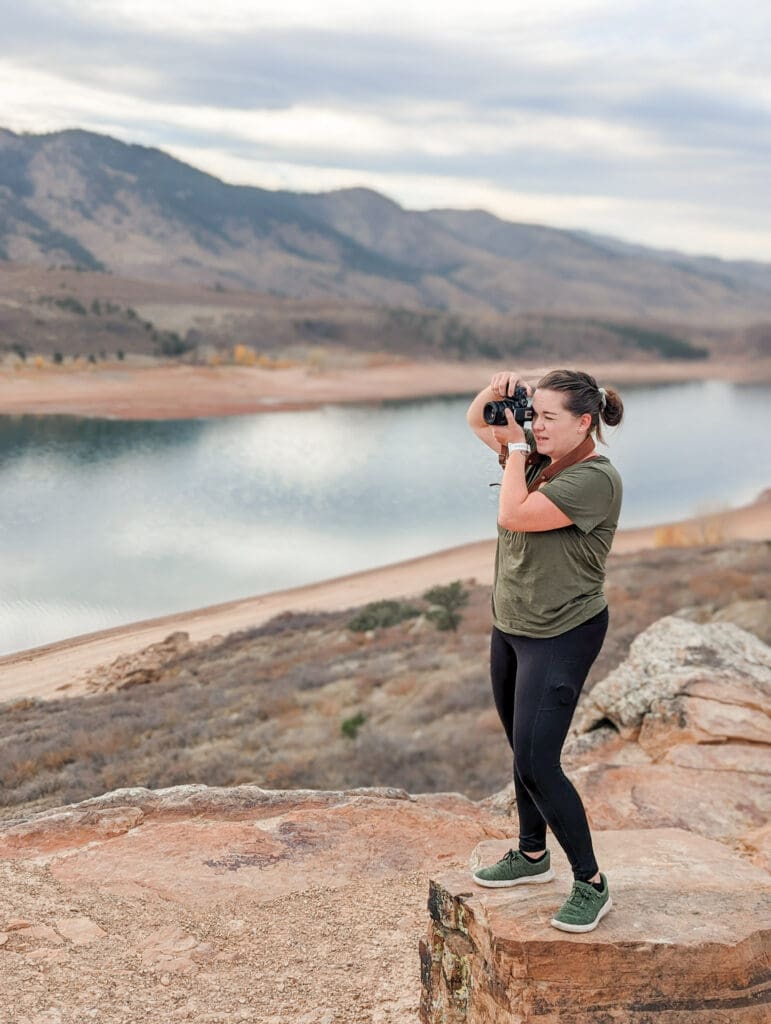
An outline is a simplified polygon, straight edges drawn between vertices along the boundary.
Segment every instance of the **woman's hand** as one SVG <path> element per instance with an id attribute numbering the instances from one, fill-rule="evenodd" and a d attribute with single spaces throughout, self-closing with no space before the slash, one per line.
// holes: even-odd
<path id="1" fill-rule="evenodd" d="M 491 401 L 496 401 L 513 396 L 515 387 L 520 384 L 526 388 L 528 395 L 532 395 L 533 387 L 516 372 L 502 371 L 494 375 L 490 384 L 484 387 L 472 401 L 467 411 L 466 418 L 469 425 L 482 442 L 496 453 L 500 453 L 501 446 L 509 443 L 524 440 L 524 435 L 520 427 L 507 417 L 506 426 L 492 428 L 484 419 L 484 406 Z"/>
<path id="2" fill-rule="evenodd" d="M 492 436 L 499 445 L 506 445 L 510 443 L 522 442 L 526 441 L 525 434 L 523 428 L 516 420 L 512 411 L 507 408 L 505 414 L 507 422 L 507 426 L 492 426 Z"/>
<path id="3" fill-rule="evenodd" d="M 525 387 L 528 395 L 532 395 L 532 388 L 524 379 L 521 375 L 514 371 L 502 371 L 494 375 L 491 380 L 490 387 L 493 392 L 501 398 L 512 397 L 516 386 L 520 385 Z"/>

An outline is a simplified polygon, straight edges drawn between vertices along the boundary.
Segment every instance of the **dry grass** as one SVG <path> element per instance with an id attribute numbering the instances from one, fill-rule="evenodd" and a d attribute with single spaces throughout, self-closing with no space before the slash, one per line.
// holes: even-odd
<path id="1" fill-rule="evenodd" d="M 489 637 L 489 590 L 474 586 L 458 632 L 441 632 L 415 619 L 375 631 L 371 639 L 345 628 L 354 613 L 282 615 L 260 628 L 201 645 L 170 660 L 152 683 L 124 690 L 56 701 L 19 700 L 0 704 L 0 817 L 18 817 L 29 811 L 84 799 L 123 786 L 161 787 L 195 782 L 221 786 L 252 782 L 269 787 L 328 788 L 381 785 L 400 786 L 414 792 L 451 790 L 479 799 L 508 783 L 512 758 L 493 708 L 488 679 Z M 662 550 L 611 558 L 608 584 L 611 624 L 606 643 L 588 679 L 587 690 L 623 659 L 634 636 L 656 619 L 689 605 L 703 618 L 732 603 L 766 597 L 771 577 L 771 550 L 767 544 L 736 543 L 722 546 Z M 352 735 L 345 735 L 344 721 L 360 721 Z"/>
<path id="2" fill-rule="evenodd" d="M 716 513 L 688 523 L 664 525 L 656 529 L 654 537 L 654 543 L 657 548 L 666 547 L 698 547 L 706 545 L 714 545 L 723 543 L 726 538 L 726 516 Z"/>

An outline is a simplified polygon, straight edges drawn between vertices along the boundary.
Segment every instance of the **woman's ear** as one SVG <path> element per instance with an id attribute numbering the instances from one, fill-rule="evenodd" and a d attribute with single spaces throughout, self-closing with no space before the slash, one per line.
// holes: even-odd
<path id="1" fill-rule="evenodd" d="M 581 415 L 579 422 L 579 433 L 588 432 L 590 431 L 592 422 L 592 415 L 589 413 L 585 413 Z"/>

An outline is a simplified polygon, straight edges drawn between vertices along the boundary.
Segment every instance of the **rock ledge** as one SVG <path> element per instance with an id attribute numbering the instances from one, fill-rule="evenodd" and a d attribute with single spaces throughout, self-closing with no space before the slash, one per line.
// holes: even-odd
<path id="1" fill-rule="evenodd" d="M 766 872 L 737 858 L 721 844 L 676 828 L 594 833 L 599 862 L 608 873 L 615 906 L 595 931 L 575 936 L 552 929 L 548 920 L 570 890 L 572 876 L 560 849 L 552 850 L 557 880 L 552 884 L 497 890 L 475 886 L 467 871 L 451 871 L 435 876 L 430 885 L 429 908 L 432 918 L 428 939 L 420 943 L 422 986 L 420 1020 L 425 1024 L 705 1024 L 761 1024 L 767 1019 L 771 985 L 768 968 L 770 932 L 761 928 L 771 905 L 771 880 Z M 471 867 L 500 858 L 511 845 L 509 841 L 486 840 L 472 854 Z"/>

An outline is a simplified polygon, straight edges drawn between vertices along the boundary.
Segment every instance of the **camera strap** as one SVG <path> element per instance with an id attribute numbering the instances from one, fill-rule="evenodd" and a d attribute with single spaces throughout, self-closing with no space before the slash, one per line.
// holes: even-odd
<path id="1" fill-rule="evenodd" d="M 594 439 L 588 433 L 584 440 L 574 449 L 563 457 L 548 465 L 538 473 L 528 486 L 528 492 L 533 492 L 542 484 L 548 482 L 563 470 L 591 456 L 595 449 Z M 527 458 L 526 463 L 534 464 L 542 457 L 534 453 Z"/>

